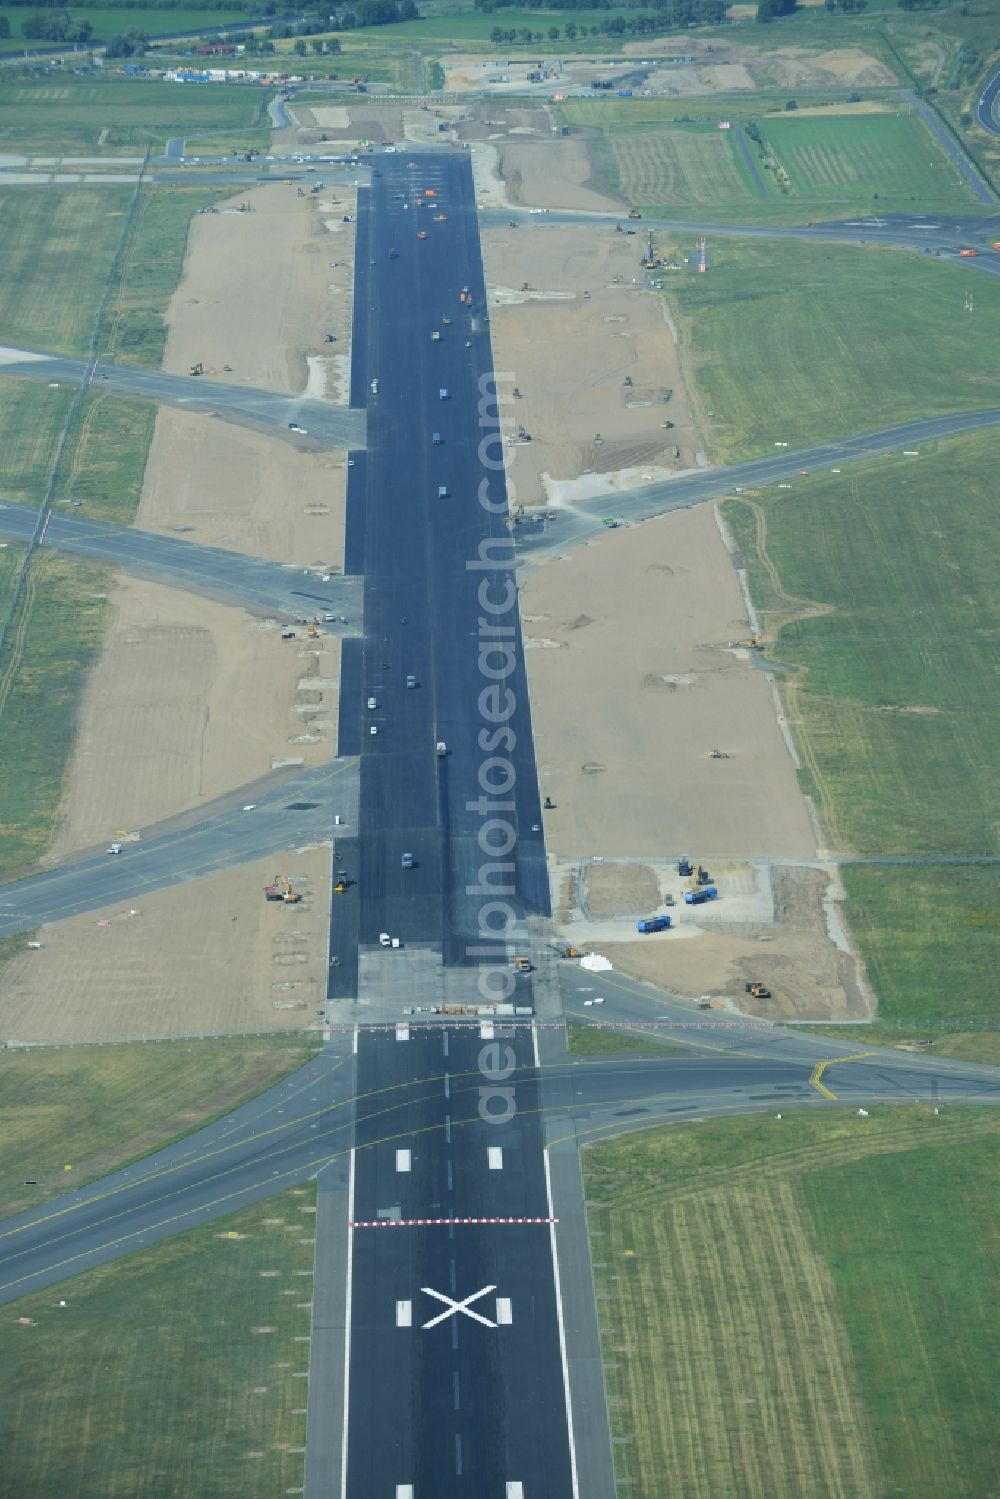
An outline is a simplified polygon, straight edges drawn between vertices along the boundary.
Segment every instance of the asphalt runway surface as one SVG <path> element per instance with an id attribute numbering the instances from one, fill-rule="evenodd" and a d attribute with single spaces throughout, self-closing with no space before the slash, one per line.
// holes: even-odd
<path id="1" fill-rule="evenodd" d="M 370 195 L 360 194 L 352 400 L 369 393 L 364 509 L 348 504 L 348 553 L 365 577 L 365 636 L 357 701 L 342 701 L 341 719 L 359 724 L 361 757 L 361 943 L 377 944 L 380 932 L 440 947 L 446 965 L 472 963 L 481 935 L 481 866 L 506 860 L 512 868 L 491 874 L 519 914 L 549 911 L 540 811 L 503 472 L 485 465 L 501 453 L 497 404 L 491 395 L 492 359 L 470 165 L 465 154 L 382 158 Z M 495 806 L 513 830 L 510 852 L 490 856 L 478 840 Z M 467 285 L 472 305 L 458 301 Z M 498 847 L 507 835 L 495 828 Z"/>
<path id="2" fill-rule="evenodd" d="M 283 396 L 249 387 L 213 381 L 209 376 L 191 377 L 96 361 L 90 383 L 96 391 L 168 405 L 278 435 L 295 445 L 325 448 L 362 448 L 365 443 L 365 413 L 301 396 Z M 3 346 L 0 350 L 0 375 L 78 386 L 85 380 L 89 366 L 87 360 Z M 292 422 L 304 430 L 296 432 L 291 429 Z"/>
<path id="3" fill-rule="evenodd" d="M 509 1032 L 494 1026 L 494 1043 L 513 1047 L 515 1067 L 500 1083 L 493 1080 L 479 1022 L 411 1026 L 408 1040 L 398 1040 L 395 1026 L 361 1032 L 355 1059 L 353 1027 L 334 1032 L 319 1056 L 288 1079 L 221 1120 L 87 1187 L 61 1195 L 0 1225 L 0 1301 L 5 1303 L 316 1176 L 323 1169 L 345 1170 L 353 1142 L 358 1146 L 353 1222 L 390 1217 L 486 1217 L 548 1212 L 539 1192 L 536 1124 L 543 1120 L 549 1141 L 586 1140 L 663 1121 L 797 1106 L 833 1107 L 809 1081 L 816 1062 L 834 1058 L 841 1043 L 767 1027 L 732 1026 L 723 1052 L 715 1049 L 725 1023 L 706 1026 L 684 1055 L 566 1059 L 534 1068 L 529 1024 Z M 426 1247 L 410 1228 L 358 1230 L 353 1271 L 363 1282 L 363 1316 L 384 1332 L 394 1302 L 420 1281 L 448 1291 L 451 1271 L 434 1258 L 446 1242 L 462 1270 L 463 1296 L 481 1272 L 494 1273 L 484 1256 L 494 1252 L 517 1316 L 535 1303 L 522 1269 L 507 1275 L 505 1225 L 496 1227 L 497 1248 L 490 1250 L 484 1233 L 466 1242 L 444 1225 L 438 1243 Z M 920 1100 L 940 1104 L 1000 1102 L 1000 1079 L 995 1068 L 877 1050 L 825 1073 L 841 1105 Z M 483 1120 L 479 1106 L 504 1114 L 497 1090 L 513 1089 L 515 1108 L 509 1124 Z M 361 1448 L 358 1471 L 378 1471 L 379 1458 Z M 411 1149 L 410 1171 L 397 1171 L 396 1150 Z M 501 1148 L 503 1167 L 491 1172 L 486 1150 Z M 374 1362 L 383 1368 L 406 1351 L 396 1346 Z M 411 1261 L 381 1246 L 398 1238 Z M 359 1335 L 358 1369 L 372 1351 Z M 486 1426 L 496 1433 L 500 1413 L 495 1405 Z M 434 1483 L 425 1492 L 444 1496 L 452 1490 Z M 419 1383 L 408 1399 L 424 1400 Z M 385 1264 L 386 1282 L 372 1279 Z"/>
<path id="4" fill-rule="evenodd" d="M 44 528 L 40 544 L 54 550 L 65 551 L 241 608 L 259 616 L 275 616 L 288 622 L 319 618 L 323 633 L 343 635 L 359 632 L 362 623 L 363 587 L 362 579 L 267 561 L 231 551 L 121 525 L 89 519 L 72 513 L 54 513 Z M 0 535 L 9 540 L 31 542 L 38 524 L 38 512 L 26 506 L 0 503 Z"/>

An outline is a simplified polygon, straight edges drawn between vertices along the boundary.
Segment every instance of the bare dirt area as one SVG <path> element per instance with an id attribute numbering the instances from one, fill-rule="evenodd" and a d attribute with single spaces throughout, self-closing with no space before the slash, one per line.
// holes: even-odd
<path id="1" fill-rule="evenodd" d="M 517 205 L 613 212 L 622 210 L 622 200 L 608 191 L 606 185 L 594 175 L 592 164 L 583 142 L 573 137 L 539 141 L 513 140 L 508 134 L 498 148 L 500 155 L 500 170 L 507 187 L 508 201 Z"/>
<path id="2" fill-rule="evenodd" d="M 582 883 L 581 896 L 591 917 L 598 919 L 629 917 L 657 907 L 660 902 L 660 886 L 654 870 L 645 864 L 607 864 L 594 862 L 587 865 Z"/>
<path id="3" fill-rule="evenodd" d="M 304 451 L 265 435 L 233 426 L 202 415 L 161 407 L 156 423 L 136 523 L 137 528 L 282 562 L 340 572 L 343 562 L 346 482 L 346 460 L 343 454 Z"/>
<path id="4" fill-rule="evenodd" d="M 510 475 L 518 504 L 549 504 L 564 497 L 563 485 L 584 475 L 636 469 L 651 479 L 694 466 L 699 446 L 681 384 L 676 346 L 659 297 L 640 291 L 640 240 L 609 228 L 529 225 L 517 230 L 488 230 L 483 237 L 495 362 L 512 436 L 521 425 L 533 440 L 509 448 Z"/>
<path id="5" fill-rule="evenodd" d="M 616 969 L 692 999 L 710 993 L 715 1007 L 776 1020 L 869 1020 L 875 1009 L 862 962 L 846 941 L 832 939 L 823 906 L 831 897 L 828 873 L 818 869 L 787 868 L 774 871 L 775 925 L 727 929 L 723 925 L 701 926 L 689 941 L 683 931 L 652 939 L 602 945 Z M 745 992 L 746 983 L 761 982 L 772 991 L 772 998 L 757 1000 Z"/>
<path id="6" fill-rule="evenodd" d="M 48 926 L 40 932 L 41 950 L 19 952 L 5 965 L 0 990 L 0 1030 L 5 1040 L 63 1042 L 304 1029 L 318 1021 L 325 997 L 330 887 L 330 849 L 318 847 L 289 853 L 136 899 L 133 905 L 124 904 Z M 261 890 L 277 871 L 284 873 L 303 898 L 295 905 L 265 903 Z"/>
<path id="7" fill-rule="evenodd" d="M 336 351 L 344 357 L 349 352 L 354 226 L 342 220 L 355 212 L 355 191 L 338 187 L 314 195 L 307 189 L 276 183 L 257 188 L 213 213 L 199 214 L 192 223 L 183 278 L 170 304 L 164 369 L 183 374 L 199 362 L 213 379 L 294 394 L 303 392 L 310 374 L 306 357 L 329 355 L 332 347 L 323 343 L 323 331 L 332 331 L 338 340 Z M 240 203 L 248 203 L 251 211 L 239 212 Z"/>
<path id="8" fill-rule="evenodd" d="M 778 725 L 771 686 L 748 652 L 730 644 L 747 638 L 748 624 L 736 573 L 709 506 L 674 513 L 629 530 L 620 530 L 541 568 L 523 584 L 521 600 L 540 786 L 558 805 L 545 824 L 548 846 L 555 855 L 668 855 L 691 851 L 702 857 L 812 858 L 815 854 L 814 830 Z M 720 748 L 732 758 L 711 760 L 711 749 Z"/>
<path id="9" fill-rule="evenodd" d="M 778 48 L 764 53 L 748 64 L 757 83 L 764 84 L 772 81 L 782 87 L 790 87 L 850 85 L 872 87 L 890 87 L 899 81 L 885 65 L 859 48 L 848 47 L 818 53 L 792 48 Z"/>
<path id="10" fill-rule="evenodd" d="M 60 828 L 49 858 L 54 861 L 111 839 L 119 831 L 142 827 L 209 801 L 268 772 L 277 761 L 300 760 L 306 767 L 322 763 L 333 753 L 336 733 L 339 642 L 330 637 L 282 641 L 277 624 L 267 625 L 235 610 L 142 580 L 123 579 L 112 596 L 116 617 L 87 685 Z"/>

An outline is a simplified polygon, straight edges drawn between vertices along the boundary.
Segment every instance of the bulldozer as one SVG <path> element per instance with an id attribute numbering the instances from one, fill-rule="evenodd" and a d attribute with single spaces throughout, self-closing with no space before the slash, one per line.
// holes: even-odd
<path id="1" fill-rule="evenodd" d="M 200 361 L 190 366 L 189 371 L 189 375 L 192 377 L 202 376 L 204 372 L 204 366 Z"/>
<path id="2" fill-rule="evenodd" d="M 711 875 L 704 867 L 699 864 L 696 871 L 695 878 L 698 886 L 703 886 L 711 883 Z"/>
<path id="3" fill-rule="evenodd" d="M 767 999 L 772 997 L 772 992 L 762 983 L 758 981 L 754 981 L 745 983 L 745 992 L 755 998 L 762 999 Z"/>
<path id="4" fill-rule="evenodd" d="M 308 638 L 313 639 L 317 639 L 320 633 L 317 627 L 315 620 L 311 620 L 308 624 L 306 632 Z"/>
<path id="5" fill-rule="evenodd" d="M 301 895 L 293 890 L 290 882 L 283 874 L 276 874 L 271 884 L 263 886 L 265 901 L 292 904 L 299 903 L 302 899 Z"/>
<path id="6" fill-rule="evenodd" d="M 744 647 L 751 650 L 761 650 L 762 648 L 759 638 L 755 636 L 751 636 L 739 643 Z"/>

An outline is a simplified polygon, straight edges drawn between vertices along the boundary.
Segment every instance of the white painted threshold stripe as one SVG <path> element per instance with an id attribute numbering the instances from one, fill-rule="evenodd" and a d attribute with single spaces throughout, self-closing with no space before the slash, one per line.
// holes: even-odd
<path id="1" fill-rule="evenodd" d="M 496 1321 L 497 1325 L 512 1325 L 512 1304 L 510 1299 L 506 1298 L 496 1298 Z"/>
<path id="2" fill-rule="evenodd" d="M 401 1023 L 396 1025 L 395 1029 L 397 1041 L 408 1041 L 410 1038 L 410 1028 L 408 1024 Z"/>
<path id="3" fill-rule="evenodd" d="M 396 1485 L 396 1499 L 413 1499 L 414 1493 L 413 1485 L 407 1484 Z"/>
<path id="4" fill-rule="evenodd" d="M 506 1484 L 506 1499 L 523 1499 L 524 1494 L 523 1483 L 519 1481 L 508 1481 Z"/>
<path id="5" fill-rule="evenodd" d="M 488 1147 L 488 1168 L 491 1170 L 501 1170 L 503 1167 L 503 1152 L 502 1147 Z"/>
<path id="6" fill-rule="evenodd" d="M 495 1028 L 493 1024 L 489 1022 L 482 1022 L 480 1026 L 480 1038 L 485 1041 L 495 1039 Z"/>
<path id="7" fill-rule="evenodd" d="M 403 1328 L 412 1326 L 412 1302 L 409 1300 L 397 1300 L 395 1305 L 396 1307 L 396 1326 Z"/>
<path id="8" fill-rule="evenodd" d="M 411 1151 L 408 1149 L 397 1149 L 395 1153 L 396 1165 L 396 1170 L 399 1174 L 411 1171 Z"/>

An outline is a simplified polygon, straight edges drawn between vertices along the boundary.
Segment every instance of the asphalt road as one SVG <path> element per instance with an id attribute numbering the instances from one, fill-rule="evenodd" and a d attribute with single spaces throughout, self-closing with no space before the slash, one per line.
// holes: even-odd
<path id="1" fill-rule="evenodd" d="M 913 421 L 804 449 L 777 448 L 775 455 L 724 468 L 707 470 L 550 510 L 536 520 L 528 520 L 514 529 L 519 557 L 538 563 L 605 533 L 604 517 L 631 525 L 680 508 L 684 508 L 734 492 L 736 487 L 752 488 L 797 477 L 803 469 L 812 472 L 914 447 L 926 442 L 1000 424 L 1000 407 Z"/>
<path id="2" fill-rule="evenodd" d="M 121 902 L 130 906 L 145 895 L 279 852 L 333 838 L 335 815 L 341 815 L 345 832 L 356 829 L 358 772 L 356 760 L 339 760 L 256 795 L 256 788 L 245 788 L 217 808 L 197 809 L 159 829 L 131 830 L 124 836 L 109 828 L 109 842 L 118 836 L 123 848 L 119 856 L 108 855 L 105 850 L 23 880 L 0 886 L 0 938 Z M 73 1035 L 71 1014 L 67 1014 L 66 1035 Z M 253 802 L 253 811 L 242 809 Z"/>
<path id="3" fill-rule="evenodd" d="M 328 448 L 362 448 L 365 443 L 365 412 L 340 407 L 302 396 L 283 396 L 246 386 L 225 384 L 204 376 L 195 378 L 98 361 L 91 382 L 99 391 L 213 415 L 225 421 L 277 434 L 297 446 Z M 86 378 L 87 360 L 3 346 L 0 350 L 0 375 L 78 386 Z M 290 430 L 291 422 L 304 429 L 301 433 Z"/>
<path id="4" fill-rule="evenodd" d="M 752 238 L 841 242 L 856 245 L 883 245 L 932 255 L 984 274 L 1000 275 L 1000 253 L 990 248 L 1000 237 L 1000 214 L 888 215 L 788 226 L 728 224 L 688 220 L 644 218 L 641 223 L 629 225 L 623 214 L 554 210 L 539 214 L 521 208 L 483 210 L 482 223 L 496 228 L 515 220 L 523 230 L 543 232 L 548 225 L 587 224 L 614 232 L 616 224 L 635 229 L 637 264 L 642 232 L 670 231 L 680 235 L 690 235 L 692 246 L 698 236 Z M 976 258 L 960 258 L 961 248 L 976 247 L 979 252 Z"/>
<path id="5" fill-rule="evenodd" d="M 975 111 L 977 122 L 986 130 L 994 135 L 1000 135 L 1000 121 L 997 117 L 997 100 L 1000 95 L 1000 69 L 990 79 L 977 101 Z"/>
<path id="6" fill-rule="evenodd" d="M 66 551 L 242 608 L 254 614 L 294 621 L 330 613 L 336 617 L 319 625 L 323 632 L 339 635 L 356 633 L 361 629 L 363 590 L 362 579 L 267 561 L 239 553 L 124 526 L 88 519 L 71 512 L 53 515 L 45 529 L 41 544 L 55 550 Z M 0 503 L 0 535 L 9 540 L 30 541 L 38 521 L 38 512 L 28 506 Z"/>

